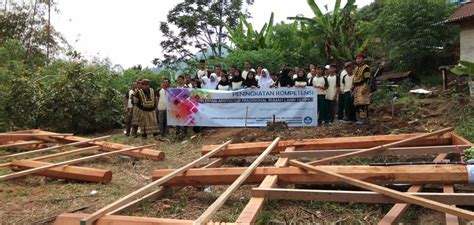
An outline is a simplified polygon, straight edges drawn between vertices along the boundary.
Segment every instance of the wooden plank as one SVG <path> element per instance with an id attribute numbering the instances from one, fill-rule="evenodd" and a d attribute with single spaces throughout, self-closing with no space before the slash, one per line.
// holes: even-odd
<path id="1" fill-rule="evenodd" d="M 121 154 L 124 155 L 139 158 L 144 158 L 156 160 L 164 160 L 165 156 L 164 152 L 156 150 L 146 148 L 140 150 L 128 151 Z M 101 151 L 108 152 L 123 149 L 129 148 L 130 146 L 122 144 L 115 143 L 103 141 L 96 141 L 92 145 L 102 146 Z M 69 136 L 67 137 L 55 137 L 54 140 L 63 143 L 79 142 L 84 141 L 89 139 L 85 138 L 76 136 Z M 92 144 L 85 143 L 78 146 L 83 147 L 91 146 Z M 47 138 L 39 137 L 37 139 L 46 140 L 51 140 Z"/>
<path id="2" fill-rule="evenodd" d="M 232 141 L 228 141 L 207 154 L 182 167 L 167 175 L 139 189 L 125 196 L 106 206 L 102 208 L 90 215 L 85 218 L 81 219 L 80 225 L 92 225 L 95 221 L 108 213 L 113 211 L 129 203 L 134 201 L 136 199 L 148 194 L 154 190 L 154 188 L 158 187 L 162 185 L 170 180 L 174 177 L 184 173 L 185 172 L 196 165 L 206 160 L 216 154 L 220 151 L 226 148 Z"/>
<path id="3" fill-rule="evenodd" d="M 446 146 L 433 146 L 411 147 L 407 147 L 389 148 L 385 151 L 371 154 L 367 155 L 368 156 L 381 155 L 379 156 L 397 155 L 401 155 L 410 156 L 415 155 L 436 154 L 456 152 L 460 149 L 462 150 L 470 148 L 470 145 L 448 145 Z M 306 157 L 310 158 L 325 157 L 329 157 L 349 153 L 360 151 L 365 149 L 341 149 L 337 150 L 310 150 L 287 152 L 281 152 L 279 157 L 287 157 L 291 159 Z"/>
<path id="4" fill-rule="evenodd" d="M 61 149 L 66 147 L 77 146 L 91 142 L 92 142 L 110 137 L 110 134 L 109 136 L 105 136 L 81 141 L 67 144 L 63 145 L 54 146 L 25 152 L 18 153 L 4 156 L 0 156 L 0 160 L 3 159 L 13 158 L 16 157 L 28 155 L 45 152 L 53 150 Z"/>
<path id="5" fill-rule="evenodd" d="M 414 165 L 392 166 L 321 166 L 324 170 L 338 173 L 358 179 L 379 184 L 392 184 L 396 183 L 417 184 L 467 184 L 468 180 L 467 169 L 465 165 Z M 245 184 L 256 184 L 261 182 L 268 175 L 278 175 L 278 182 L 284 184 L 339 184 L 343 182 L 325 174 L 317 173 L 309 173 L 302 169 L 295 167 L 258 167 L 246 181 Z M 165 186 L 212 185 L 227 185 L 232 183 L 239 175 L 243 173 L 244 168 L 235 167 L 231 168 L 191 169 L 184 174 L 176 177 L 167 182 Z M 174 171 L 171 169 L 155 170 L 152 176 L 154 180 L 164 176 Z"/>
<path id="6" fill-rule="evenodd" d="M 395 204 L 384 217 L 380 220 L 378 224 L 381 225 L 388 225 L 395 224 L 407 209 L 409 208 L 410 204 L 400 203 L 399 204 Z M 421 192 L 423 188 L 423 185 L 414 185 L 409 188 L 407 192 Z M 437 162 L 442 161 L 448 155 L 446 154 L 440 154 L 432 161 Z"/>
<path id="7" fill-rule="evenodd" d="M 59 167 L 53 168 L 35 173 L 35 175 L 38 175 L 50 177 L 62 179 L 82 181 L 104 183 L 109 183 L 112 178 L 112 172 L 109 170 L 98 169 L 92 168 L 73 166 L 63 166 Z M 12 170 L 17 171 L 35 168 L 51 165 L 52 163 L 37 161 L 21 160 L 12 162 Z"/>
<path id="8" fill-rule="evenodd" d="M 0 145 L 0 148 L 5 148 L 16 147 L 28 145 L 32 145 L 39 144 L 43 143 L 43 141 L 21 141 L 17 142 L 11 143 Z"/>
<path id="9" fill-rule="evenodd" d="M 279 146 L 275 148 L 272 154 L 280 153 L 290 146 L 295 146 L 295 151 L 314 150 L 346 149 L 354 149 L 369 148 L 411 138 L 421 134 L 402 134 L 400 135 L 385 135 L 371 136 L 349 137 L 328 138 L 296 140 L 288 140 L 280 141 Z M 248 156 L 259 155 L 271 142 L 255 142 L 253 143 L 242 143 L 232 144 L 224 151 L 214 157 L 225 157 Z M 451 135 L 446 134 L 436 138 L 428 138 L 415 141 L 412 143 L 404 144 L 398 147 L 434 146 L 451 145 Z M 207 145 L 202 147 L 201 152 L 203 154 L 208 153 L 215 145 Z"/>
<path id="10" fill-rule="evenodd" d="M 74 134 L 70 133 L 52 133 L 47 132 L 43 133 L 0 133 L 0 136 L 3 137 L 30 137 L 47 136 L 55 137 L 58 136 L 71 136 Z"/>
<path id="11" fill-rule="evenodd" d="M 360 157 L 372 154 L 375 152 L 380 152 L 388 148 L 393 147 L 399 146 L 405 144 L 415 142 L 415 141 L 438 135 L 440 135 L 453 130 L 453 128 L 446 128 L 430 133 L 420 135 L 407 139 L 387 144 L 374 147 L 368 149 L 350 153 L 343 154 L 322 159 L 310 162 L 309 165 L 321 165 L 336 161 L 347 159 L 357 156 Z"/>
<path id="12" fill-rule="evenodd" d="M 450 214 L 446 214 L 446 225 L 457 225 L 459 224 L 459 220 L 458 217 L 455 216 Z M 443 192 L 446 193 L 454 193 L 454 186 L 452 185 L 444 185 L 443 188 Z M 448 204 L 452 204 L 454 207 L 457 203 L 458 205 L 462 205 L 460 202 L 456 201 L 453 203 L 446 203 Z"/>
<path id="13" fill-rule="evenodd" d="M 79 154 L 86 152 L 98 150 L 102 147 L 98 146 L 89 146 L 91 147 L 82 148 L 59 153 L 42 156 L 28 159 L 29 160 L 40 160 L 56 158 L 64 156 L 69 156 Z M 0 168 L 4 167 L 9 166 L 11 165 L 10 161 L 9 163 L 6 163 L 0 164 Z"/>
<path id="14" fill-rule="evenodd" d="M 252 196 L 247 204 L 240 214 L 236 222 L 238 224 L 254 224 L 260 212 L 264 207 L 265 201 L 265 197 L 254 197 Z M 261 188 L 271 188 L 276 186 L 278 179 L 278 175 L 267 175 L 259 186 Z M 288 165 L 289 159 L 286 157 L 280 157 L 275 164 L 276 167 L 283 167 Z M 287 147 L 284 152 L 290 152 L 294 151 L 295 147 Z"/>
<path id="15" fill-rule="evenodd" d="M 450 132 L 451 137 L 453 146 L 454 145 L 471 145 L 469 146 L 474 147 L 474 143 L 473 143 L 461 136 L 455 132 Z"/>
<path id="16" fill-rule="evenodd" d="M 348 184 L 373 191 L 387 196 L 401 200 L 408 203 L 415 204 L 438 211 L 455 215 L 462 218 L 470 220 L 474 220 L 474 212 L 473 212 L 444 204 L 431 200 L 411 195 L 397 191 L 381 186 L 346 176 L 336 173 L 325 170 L 323 167 L 317 167 L 304 163 L 295 160 L 291 160 L 290 165 L 298 166 L 305 169 L 309 171 L 322 173 L 331 176 L 340 180 Z"/>
<path id="17" fill-rule="evenodd" d="M 196 225 L 202 225 L 207 223 L 217 211 L 225 202 L 236 189 L 243 183 L 265 158 L 277 145 L 281 137 L 277 137 L 257 159 L 247 168 L 245 170 L 219 197 L 219 198 L 214 201 L 203 214 L 196 219 L 193 224 Z"/>
<path id="18" fill-rule="evenodd" d="M 370 191 L 349 191 L 327 190 L 288 189 L 279 188 L 252 188 L 252 196 L 259 197 L 263 197 L 274 200 L 293 200 L 316 201 L 343 202 L 372 203 L 390 204 L 397 203 L 405 203 L 405 201 L 398 199 L 386 196 L 385 195 Z M 408 195 L 421 197 L 446 204 L 470 205 L 474 205 L 474 193 L 439 193 L 407 192 Z"/>
<path id="19" fill-rule="evenodd" d="M 22 171 L 11 174 L 4 175 L 0 176 L 0 181 L 4 181 L 6 180 L 15 178 L 47 170 L 52 168 L 61 166 L 65 165 L 69 165 L 89 160 L 105 156 L 116 154 L 123 152 L 154 146 L 157 144 L 150 144 L 152 145 L 148 145 L 137 147 L 133 147 L 126 149 L 118 150 L 111 152 L 103 153 L 70 160 L 58 163 L 55 163 L 51 164 Z M 14 162 L 13 160 L 12 165 Z"/>
<path id="20" fill-rule="evenodd" d="M 193 224 L 193 220 L 182 220 L 176 219 L 158 218 L 144 217 L 128 216 L 110 215 L 106 215 L 97 220 L 96 225 L 189 225 Z M 54 225 L 76 225 L 80 224 L 80 220 L 88 217 L 92 214 L 84 214 L 68 213 L 61 214 L 55 219 Z M 208 225 L 234 225 L 234 223 L 223 223 L 219 222 L 217 223 L 209 222 Z"/>

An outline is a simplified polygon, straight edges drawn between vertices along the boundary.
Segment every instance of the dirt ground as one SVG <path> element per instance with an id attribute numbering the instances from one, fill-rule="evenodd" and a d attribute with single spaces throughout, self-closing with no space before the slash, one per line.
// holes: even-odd
<path id="1" fill-rule="evenodd" d="M 150 182 L 150 174 L 156 169 L 179 167 L 199 157 L 201 145 L 218 144 L 230 139 L 235 143 L 244 142 L 269 141 L 280 135 L 282 140 L 384 134 L 425 132 L 449 126 L 456 126 L 462 122 L 461 112 L 471 106 L 437 96 L 429 98 L 418 98 L 404 102 L 397 103 L 394 108 L 394 118 L 392 118 L 392 105 L 372 106 L 370 125 L 362 126 L 351 124 L 336 123 L 332 126 L 305 128 L 293 128 L 283 131 L 268 131 L 263 128 L 209 128 L 198 134 L 192 134 L 186 140 L 177 140 L 172 137 L 169 143 L 150 138 L 146 140 L 126 137 L 118 130 L 91 135 L 95 137 L 107 134 L 112 134 L 108 141 L 138 146 L 147 143 L 156 143 L 159 150 L 165 152 L 167 158 L 163 161 L 141 160 L 119 156 L 106 157 L 77 165 L 111 170 L 113 174 L 112 182 L 108 184 L 98 184 L 63 180 L 37 176 L 29 176 L 0 183 L 0 224 L 51 224 L 56 216 L 61 213 L 74 211 L 86 213 L 90 213 Z M 310 201 L 268 201 L 264 210 L 258 219 L 259 224 L 334 224 L 375 224 L 390 209 L 391 205 L 378 204 L 334 203 Z M 163 197 L 154 201 L 146 201 L 137 208 L 121 214 L 129 215 L 184 219 L 196 219 L 228 186 L 213 186 L 211 187 L 195 187 L 173 188 Z M 250 197 L 250 189 L 255 186 L 247 185 L 238 189 L 213 218 L 213 221 L 234 222 Z M 404 224 L 444 224 L 444 214 L 416 206 L 411 206 L 400 222 Z M 248 166 L 253 158 L 244 159 L 228 159 L 224 166 Z M 264 164 L 271 165 L 277 160 L 277 155 L 266 158 Z M 14 149 L 0 150 L 0 155 L 11 154 Z M 0 174 L 10 173 L 9 169 L 0 169 Z M 65 157 L 52 161 L 63 161 L 70 158 Z"/>

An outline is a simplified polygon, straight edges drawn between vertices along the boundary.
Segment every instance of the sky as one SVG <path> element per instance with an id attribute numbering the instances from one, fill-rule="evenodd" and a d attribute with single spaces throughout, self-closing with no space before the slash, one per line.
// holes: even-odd
<path id="1" fill-rule="evenodd" d="M 171 8 L 183 0 L 136 0 L 132 1 L 116 0 L 65 0 L 56 2 L 59 13 L 52 15 L 51 20 L 56 29 L 63 34 L 66 39 L 74 48 L 87 58 L 97 57 L 110 59 L 113 64 L 120 64 L 124 68 L 128 68 L 134 65 L 140 64 L 144 67 L 151 67 L 153 59 L 162 56 L 162 50 L 159 43 L 163 40 L 159 27 L 159 23 L 166 20 L 166 15 Z M 306 0 L 255 0 L 254 4 L 249 6 L 248 10 L 252 16 L 248 21 L 252 23 L 255 29 L 259 29 L 269 18 L 272 11 L 275 15 L 274 22 L 287 21 L 286 18 L 300 14 L 312 18 L 314 15 L 308 5 Z M 330 11 L 333 7 L 335 0 L 316 0 L 317 4 L 321 7 L 327 4 Z M 374 0 L 356 0 L 356 4 L 360 7 L 368 4 Z"/>

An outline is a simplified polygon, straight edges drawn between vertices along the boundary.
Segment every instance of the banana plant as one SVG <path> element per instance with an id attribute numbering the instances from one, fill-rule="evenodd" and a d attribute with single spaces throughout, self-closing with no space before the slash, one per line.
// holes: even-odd
<path id="1" fill-rule="evenodd" d="M 354 55 L 359 52 L 363 52 L 369 43 L 369 39 L 358 41 L 359 37 L 360 31 L 356 30 L 354 19 L 353 20 L 356 9 L 355 0 L 348 0 L 346 4 L 341 9 L 341 0 L 335 0 L 334 11 L 324 14 L 314 0 L 307 0 L 307 2 L 315 16 L 313 18 L 301 17 L 291 17 L 288 19 L 293 19 L 305 23 L 308 27 L 313 27 L 316 29 L 310 29 L 324 44 L 324 50 L 328 61 L 337 61 L 343 59 L 353 59 Z M 327 6 L 325 6 L 326 10 L 327 12 Z"/>
<path id="2" fill-rule="evenodd" d="M 273 29 L 273 20 L 274 16 L 273 11 L 270 17 L 269 22 L 264 24 L 260 31 L 254 30 L 253 25 L 247 21 L 245 17 L 240 17 L 240 21 L 237 25 L 235 29 L 231 29 L 229 26 L 225 25 L 229 35 L 229 38 L 234 45 L 237 49 L 246 50 L 254 50 L 263 49 L 271 47 L 272 43 Z"/>

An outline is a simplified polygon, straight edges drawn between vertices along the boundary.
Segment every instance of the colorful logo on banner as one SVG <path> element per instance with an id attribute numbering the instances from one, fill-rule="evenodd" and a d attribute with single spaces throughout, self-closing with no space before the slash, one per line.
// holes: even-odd
<path id="1" fill-rule="evenodd" d="M 199 112 L 199 105 L 198 101 L 201 99 L 206 99 L 210 98 L 209 92 L 203 89 L 189 89 L 185 88 L 175 89 L 168 89 L 168 102 L 174 106 L 168 108 L 170 114 L 174 119 L 183 123 L 187 125 L 195 125 L 195 120 L 194 115 Z"/>

